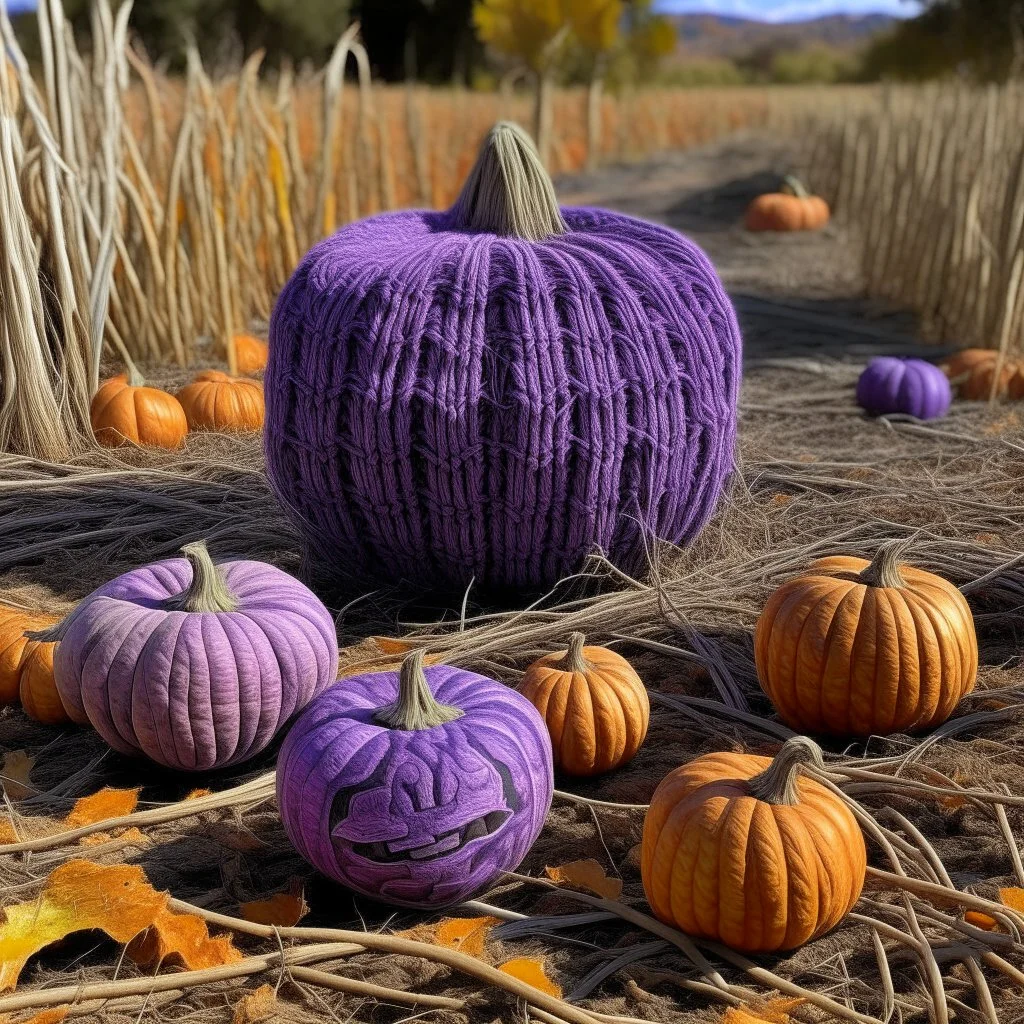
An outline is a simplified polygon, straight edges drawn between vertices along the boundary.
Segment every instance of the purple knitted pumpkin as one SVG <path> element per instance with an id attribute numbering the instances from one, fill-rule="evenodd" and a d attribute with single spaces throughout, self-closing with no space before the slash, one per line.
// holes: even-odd
<path id="1" fill-rule="evenodd" d="M 446 905 L 473 897 L 506 871 L 517 867 L 541 831 L 553 793 L 551 742 L 539 713 L 523 696 L 495 681 L 448 665 L 422 669 L 422 652 L 413 652 L 399 671 L 346 678 L 314 701 L 287 735 L 278 759 L 277 798 L 285 830 L 296 849 L 322 873 L 365 895 L 398 905 L 419 907 Z"/>
<path id="2" fill-rule="evenodd" d="M 599 547 L 621 566 L 641 563 L 646 535 L 683 543 L 692 540 L 714 511 L 733 461 L 741 343 L 733 309 L 710 262 L 696 245 L 668 228 L 598 208 L 558 208 L 551 183 L 528 139 L 514 124 L 493 128 L 457 203 L 447 212 L 392 212 L 349 225 L 308 252 L 280 296 L 273 315 L 265 386 L 267 413 L 265 439 L 269 475 L 279 498 L 292 510 L 318 564 L 351 573 L 419 583 L 523 588 L 547 585 L 579 569 L 586 555 Z"/>
<path id="3" fill-rule="evenodd" d="M 856 395 L 858 404 L 872 415 L 901 413 L 925 420 L 944 416 L 949 410 L 952 400 L 952 391 L 947 377 L 938 367 L 921 359 L 889 357 L 872 358 L 858 380 Z"/>
<path id="4" fill-rule="evenodd" d="M 336 679 L 338 662 L 337 639 L 332 616 L 315 595 L 296 579 L 271 565 L 255 561 L 230 561 L 215 567 L 202 541 L 182 548 L 187 557 L 158 562 L 121 575 L 86 597 L 57 629 L 60 640 L 55 655 L 55 677 L 61 698 L 73 720 L 91 724 L 112 748 L 129 755 L 142 754 L 163 765 L 182 770 L 199 771 L 242 762 L 266 748 L 284 723 Z"/>

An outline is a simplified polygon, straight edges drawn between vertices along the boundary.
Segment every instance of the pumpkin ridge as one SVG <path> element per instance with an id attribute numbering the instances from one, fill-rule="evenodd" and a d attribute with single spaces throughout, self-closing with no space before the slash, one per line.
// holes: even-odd
<path id="1" fill-rule="evenodd" d="M 752 835 L 755 817 L 758 813 L 758 800 L 741 796 L 733 799 L 727 798 L 713 830 L 715 851 L 712 857 L 717 861 L 716 890 L 711 898 L 717 910 L 714 929 L 706 929 L 704 933 L 741 949 L 748 944 L 752 904 L 756 904 L 758 911 L 763 915 L 763 888 L 757 872 L 758 860 Z"/>
<path id="2" fill-rule="evenodd" d="M 144 685 L 143 680 L 147 681 L 159 678 L 159 674 L 154 671 L 150 663 L 154 656 L 155 650 L 166 636 L 166 626 L 171 626 L 174 630 L 175 643 L 182 627 L 188 620 L 186 616 L 168 617 L 157 623 L 143 645 L 133 673 L 129 706 L 130 712 L 126 719 L 131 725 L 131 742 L 137 751 L 145 752 L 146 746 L 136 727 L 134 711 L 136 700 L 136 692 L 140 692 L 140 704 L 144 698 L 153 725 L 158 747 L 163 757 L 167 757 L 164 745 L 164 732 L 153 706 L 153 697 L 150 686 Z M 178 754 L 177 735 L 169 719 L 167 733 L 177 758 Z M 191 716 L 186 717 L 191 731 Z"/>
<path id="3" fill-rule="evenodd" d="M 965 653 L 960 643 L 960 637 L 965 628 L 963 622 L 958 626 L 950 621 L 943 608 L 916 589 L 913 596 L 927 618 L 935 636 L 938 666 L 938 683 L 932 704 L 926 711 L 922 711 L 915 726 L 922 726 L 934 722 L 945 709 L 943 693 L 949 690 L 947 718 L 961 698 L 973 690 L 975 681 L 967 676 L 965 670 Z M 966 621 L 973 632 L 973 620 L 969 617 Z M 952 675 L 957 677 L 951 681 L 956 685 L 950 685 Z M 952 653 L 946 645 L 952 645 Z M 966 659 L 970 665 L 970 656 Z"/>
<path id="4" fill-rule="evenodd" d="M 796 698 L 796 653 L 798 649 L 796 645 L 807 617 L 810 613 L 811 607 L 804 608 L 804 619 L 795 623 L 789 621 L 795 610 L 801 605 L 803 598 L 799 588 L 793 585 L 785 585 L 787 589 L 775 620 L 780 624 L 780 629 L 773 630 L 769 637 L 766 672 L 771 681 L 773 690 L 780 689 L 794 694 L 794 708 L 800 708 Z M 787 652 L 793 656 L 790 671 L 784 671 L 782 661 Z"/>
<path id="5" fill-rule="evenodd" d="M 836 632 L 841 627 L 846 603 L 860 595 L 862 604 L 863 594 L 856 585 L 851 584 L 845 591 L 840 591 L 838 587 L 832 593 L 839 593 L 838 601 L 832 609 L 823 640 L 821 660 L 814 690 L 819 696 L 819 708 L 814 722 L 817 728 L 825 729 L 829 726 L 824 711 L 824 700 L 827 690 L 826 679 L 830 674 L 832 646 L 836 639 Z M 822 604 L 830 599 L 826 594 L 816 607 L 819 611 Z M 807 717 L 798 715 L 795 721 L 804 721 Z M 796 702 L 795 706 L 800 709 L 800 703 Z"/>
<path id="6" fill-rule="evenodd" d="M 799 587 L 794 587 L 793 592 L 796 598 L 795 604 L 807 599 L 807 607 L 802 621 L 798 621 L 798 627 L 795 631 L 795 638 L 792 643 L 793 661 L 792 673 L 790 677 L 793 696 L 793 706 L 799 716 L 803 698 L 799 684 L 800 676 L 800 653 L 803 645 L 804 635 L 818 613 L 822 601 L 827 600 L 828 590 L 821 587 L 812 599 Z M 820 706 L 821 694 L 819 693 L 818 721 L 822 721 L 822 711 Z M 787 637 L 793 634 L 787 631 Z"/>
<path id="7" fill-rule="evenodd" d="M 627 748 L 626 742 L 629 737 L 629 726 L 622 701 L 609 681 L 607 676 L 599 675 L 600 670 L 598 666 L 592 677 L 588 676 L 585 683 L 590 694 L 590 700 L 599 734 L 595 736 L 595 748 L 594 767 L 604 771 L 609 770 L 620 761 Z"/>
<path id="8" fill-rule="evenodd" d="M 919 639 L 916 621 L 910 609 L 912 593 L 908 588 L 903 591 L 887 591 L 884 596 L 892 616 L 890 628 L 897 650 L 897 677 L 891 707 L 887 709 L 879 705 L 886 699 L 886 687 L 877 686 L 871 719 L 875 722 L 886 722 L 886 729 L 891 729 L 894 722 L 901 717 L 900 696 L 916 688 L 916 703 L 920 702 L 923 692 L 919 667 Z M 914 679 L 913 665 L 908 665 L 909 651 L 909 638 L 912 634 L 914 654 L 918 670 Z"/>

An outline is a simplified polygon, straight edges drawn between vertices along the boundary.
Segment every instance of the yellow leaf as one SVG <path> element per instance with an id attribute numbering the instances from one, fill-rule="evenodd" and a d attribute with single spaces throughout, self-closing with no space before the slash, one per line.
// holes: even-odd
<path id="1" fill-rule="evenodd" d="M 0 781 L 3 791 L 13 803 L 32 795 L 35 791 L 29 781 L 31 772 L 35 759 L 22 750 L 5 752 L 0 773 Z"/>
<path id="2" fill-rule="evenodd" d="M 235 1006 L 231 1024 L 257 1024 L 276 1014 L 277 1002 L 273 987 L 267 983 L 241 998 Z"/>
<path id="3" fill-rule="evenodd" d="M 499 970 L 516 978 L 547 994 L 561 999 L 562 993 L 561 988 L 547 977 L 542 961 L 527 958 L 518 958 L 509 961 L 499 966 Z"/>
<path id="4" fill-rule="evenodd" d="M 606 899 L 617 900 L 621 895 L 623 884 L 621 879 L 609 877 L 600 863 L 593 859 L 587 859 L 574 861 L 555 867 L 546 867 L 545 872 L 550 879 L 560 884 L 566 884 L 573 887 L 586 889 Z"/>
<path id="5" fill-rule="evenodd" d="M 240 916 L 246 920 L 256 923 L 279 927 L 293 927 L 305 916 L 309 909 L 304 900 L 301 880 L 294 880 L 288 891 L 277 893 L 266 899 L 240 903 Z"/>
<path id="6" fill-rule="evenodd" d="M 137 808 L 139 789 L 115 789 L 106 787 L 96 793 L 79 799 L 65 820 L 65 827 L 69 830 L 93 824 L 132 813 Z"/>
<path id="7" fill-rule="evenodd" d="M 741 1006 L 728 1008 L 721 1019 L 723 1024 L 791 1024 L 790 1012 L 806 1002 L 801 998 L 777 997 L 751 1006 L 745 1004 Z"/>
<path id="8" fill-rule="evenodd" d="M 101 930 L 119 943 L 128 944 L 127 953 L 144 966 L 170 960 L 190 969 L 202 969 L 237 961 L 242 957 L 229 937 L 211 937 L 204 921 L 196 915 L 173 913 L 168 907 L 169 894 L 152 889 L 140 867 L 122 864 L 106 866 L 78 859 L 59 866 L 51 873 L 37 899 L 4 908 L 0 931 L 0 992 L 14 987 L 27 960 L 45 947 L 78 931 Z"/>
<path id="9" fill-rule="evenodd" d="M 442 920 L 436 927 L 433 940 L 438 944 L 451 949 L 459 951 L 479 959 L 484 957 L 486 940 L 489 933 L 494 926 L 501 923 L 499 919 L 490 916 L 470 918 L 450 918 Z"/>

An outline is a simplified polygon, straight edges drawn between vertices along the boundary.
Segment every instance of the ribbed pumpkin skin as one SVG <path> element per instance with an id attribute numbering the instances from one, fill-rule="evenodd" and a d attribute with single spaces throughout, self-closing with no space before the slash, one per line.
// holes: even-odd
<path id="1" fill-rule="evenodd" d="M 778 231 L 785 232 L 818 230 L 828 223 L 830 213 L 827 203 L 818 196 L 801 197 L 780 192 L 763 194 L 755 198 L 748 207 L 745 217 L 745 228 L 750 231 Z"/>
<path id="2" fill-rule="evenodd" d="M 19 698 L 24 710 L 29 717 L 45 724 L 60 725 L 70 723 L 71 719 L 61 699 L 54 677 L 54 657 L 56 644 L 29 640 L 24 652 L 19 673 Z"/>
<path id="3" fill-rule="evenodd" d="M 952 382 L 957 385 L 960 397 L 969 400 L 987 400 L 993 396 L 993 385 L 999 353 L 991 349 L 966 349 L 952 355 L 943 365 L 943 370 Z M 999 372 L 998 381 L 995 386 L 994 397 L 1017 399 L 1024 396 L 1024 363 L 1005 357 Z"/>
<path id="4" fill-rule="evenodd" d="M 537 708 L 551 736 L 555 768 L 571 776 L 592 776 L 616 769 L 631 760 L 645 740 L 649 724 L 650 706 L 645 686 L 628 662 L 615 652 L 599 646 L 582 647 L 582 656 L 586 664 L 583 671 L 571 671 L 563 667 L 564 652 L 537 659 L 526 672 L 518 690 Z"/>
<path id="5" fill-rule="evenodd" d="M 0 607 L 0 707 L 18 702 L 22 657 L 28 642 L 25 632 L 45 629 L 58 621 L 54 617 L 7 607 Z"/>
<path id="6" fill-rule="evenodd" d="M 239 334 L 234 336 L 233 342 L 235 349 L 237 373 L 244 375 L 254 374 L 265 369 L 268 356 L 268 346 L 266 342 L 247 334 Z"/>
<path id="7" fill-rule="evenodd" d="M 219 371 L 210 370 L 198 374 L 192 383 L 177 393 L 191 429 L 221 432 L 245 432 L 260 430 L 264 421 L 264 399 L 262 386 L 256 381 L 233 377 Z"/>
<path id="8" fill-rule="evenodd" d="M 645 819 L 641 851 L 641 870 L 646 897 L 656 917 L 691 935 L 719 941 L 745 953 L 790 950 L 830 930 L 850 911 L 860 895 L 865 875 L 866 853 L 863 837 L 854 817 L 840 800 L 812 779 L 798 779 L 799 803 L 793 806 L 767 803 L 750 795 L 744 783 L 770 766 L 770 758 L 747 754 L 717 753 L 700 757 L 669 774 L 657 788 Z"/>
<path id="9" fill-rule="evenodd" d="M 861 558 L 838 556 L 815 561 L 809 574 L 787 582 L 772 595 L 759 618 L 755 632 L 755 659 L 760 683 L 785 723 L 800 732 L 857 736 L 926 730 L 946 720 L 962 697 L 974 689 L 979 655 L 972 615 L 965 599 L 953 585 L 933 574 L 908 566 L 899 567 L 905 587 L 871 587 L 848 577 L 866 569 L 870 563 Z"/>
<path id="10" fill-rule="evenodd" d="M 128 442 L 140 445 L 175 449 L 180 448 L 188 433 L 188 425 L 184 410 L 176 397 L 156 388 L 129 385 L 127 375 L 121 374 L 105 382 L 96 393 L 91 403 L 90 416 L 92 428 L 98 442 L 106 447 L 118 447 Z"/>

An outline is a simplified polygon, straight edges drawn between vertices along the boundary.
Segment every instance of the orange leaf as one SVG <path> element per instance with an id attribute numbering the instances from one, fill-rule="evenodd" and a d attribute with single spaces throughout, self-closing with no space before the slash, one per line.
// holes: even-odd
<path id="1" fill-rule="evenodd" d="M 0 783 L 3 791 L 11 801 L 15 802 L 32 795 L 35 791 L 29 781 L 35 759 L 22 750 L 5 752 L 0 772 Z"/>
<path id="2" fill-rule="evenodd" d="M 609 877 L 600 863 L 593 858 L 569 862 L 560 866 L 544 868 L 547 875 L 552 881 L 573 887 L 586 889 L 606 899 L 617 900 L 621 895 L 623 884 L 621 879 Z"/>
<path id="3" fill-rule="evenodd" d="M 1015 887 L 1010 888 L 1001 888 L 998 893 L 1000 901 L 1008 908 L 1024 914 L 1024 889 Z M 974 911 L 967 911 L 964 916 L 965 922 L 977 927 L 989 931 L 995 930 L 998 926 L 997 920 L 991 916 L 982 912 Z"/>
<path id="4" fill-rule="evenodd" d="M 17 1024 L 59 1024 L 66 1019 L 71 1008 L 70 1006 L 61 1006 L 41 1010 L 29 1018 L 22 1018 Z M 0 1016 L 0 1024 L 13 1024 L 14 1018 L 7 1014 Z"/>
<path id="5" fill-rule="evenodd" d="M 778 997 L 754 1004 L 728 1008 L 721 1019 L 722 1024 L 791 1024 L 790 1012 L 806 1002 L 801 998 Z"/>
<path id="6" fill-rule="evenodd" d="M 235 1005 L 231 1024 L 257 1024 L 275 1015 L 277 1008 L 277 1001 L 273 987 L 267 983 L 241 998 Z"/>
<path id="7" fill-rule="evenodd" d="M 292 883 L 288 891 L 277 893 L 266 899 L 240 903 L 240 916 L 246 920 L 256 923 L 279 927 L 293 927 L 305 916 L 309 909 L 304 900 L 301 880 L 295 879 Z"/>
<path id="8" fill-rule="evenodd" d="M 448 918 L 441 921 L 436 927 L 434 934 L 434 942 L 447 948 L 459 951 L 479 959 L 484 957 L 486 940 L 489 933 L 494 926 L 501 923 L 498 918 L 488 916 L 471 918 Z"/>
<path id="9" fill-rule="evenodd" d="M 79 799 L 65 820 L 65 827 L 70 830 L 132 813 L 137 806 L 140 789 L 115 789 L 106 787 L 96 793 Z"/>
<path id="10" fill-rule="evenodd" d="M 965 922 L 975 927 L 990 931 L 995 930 L 997 926 L 997 920 L 986 913 L 975 911 L 966 911 L 964 918 Z"/>
<path id="11" fill-rule="evenodd" d="M 999 898 L 1002 903 L 1009 908 L 1024 914 L 1024 889 L 1014 887 L 1012 888 L 1001 888 L 999 891 Z"/>
<path id="12" fill-rule="evenodd" d="M 402 656 L 412 651 L 414 646 L 407 641 L 396 638 L 378 636 L 374 636 L 369 638 L 377 648 L 381 654 Z"/>
<path id="13" fill-rule="evenodd" d="M 527 958 L 517 958 L 500 965 L 498 969 L 505 973 L 517 978 L 542 992 L 560 999 L 562 995 L 561 988 L 547 977 L 542 961 Z"/>
<path id="14" fill-rule="evenodd" d="M 145 846 L 150 844 L 151 840 L 137 828 L 133 827 L 119 832 L 115 835 L 111 833 L 103 832 L 93 833 L 79 839 L 79 846 L 94 846 L 117 840 L 121 846 Z"/>
<path id="15" fill-rule="evenodd" d="M 197 788 L 190 791 L 184 798 L 185 801 L 192 800 L 211 795 L 211 790 L 207 788 Z"/>
<path id="16" fill-rule="evenodd" d="M 48 945 L 78 931 L 102 930 L 118 943 L 129 944 L 128 953 L 143 963 L 171 960 L 191 969 L 202 969 L 234 962 L 242 958 L 229 937 L 211 937 L 204 921 L 196 915 L 175 913 L 168 909 L 169 894 L 152 889 L 140 867 L 122 864 L 106 866 L 78 859 L 55 868 L 38 897 L 32 901 L 5 907 L 0 925 L 0 991 L 14 987 L 27 960 Z"/>

